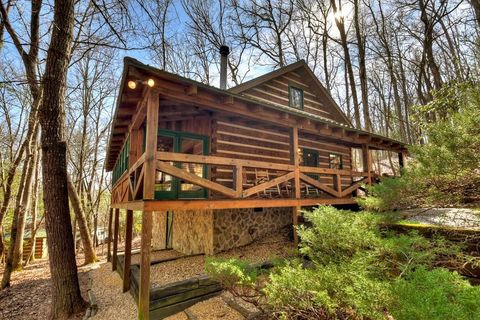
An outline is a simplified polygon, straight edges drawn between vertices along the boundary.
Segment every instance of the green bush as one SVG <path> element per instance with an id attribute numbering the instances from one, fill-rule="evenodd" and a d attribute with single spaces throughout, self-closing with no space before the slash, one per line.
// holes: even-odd
<path id="1" fill-rule="evenodd" d="M 374 278 L 369 273 L 363 266 L 353 262 L 331 263 L 324 265 L 316 265 L 311 268 L 305 268 L 299 263 L 289 265 L 272 273 L 264 289 L 268 302 L 277 313 L 293 317 L 314 318 L 320 316 L 324 319 L 348 318 L 359 319 L 384 319 L 384 311 L 389 301 L 390 292 L 388 283 Z"/>
<path id="2" fill-rule="evenodd" d="M 332 262 L 340 262 L 350 258 L 362 251 L 367 250 L 379 245 L 378 216 L 364 212 L 356 214 L 350 211 L 344 210 L 339 210 L 329 206 L 321 206 L 311 212 L 304 212 L 305 219 L 311 224 L 311 227 L 300 226 L 298 229 L 298 234 L 301 239 L 300 248 L 301 253 L 308 256 L 313 261 L 324 264 Z"/>
<path id="3" fill-rule="evenodd" d="M 301 241 L 299 250 L 304 259 L 297 258 L 283 264 L 278 265 L 267 275 L 245 262 L 236 259 L 220 260 L 209 260 L 206 268 L 208 273 L 219 281 L 236 296 L 255 304 L 262 310 L 270 312 L 281 318 L 316 319 L 386 319 L 390 313 L 396 319 L 447 319 L 452 315 L 460 315 L 467 310 L 476 310 L 472 300 L 478 293 L 469 287 L 465 282 L 458 282 L 459 276 L 444 270 L 432 269 L 439 258 L 457 257 L 460 249 L 441 238 L 426 239 L 414 231 L 407 234 L 396 234 L 391 231 L 381 231 L 379 225 L 383 220 L 376 215 L 365 212 L 357 213 L 326 206 L 322 206 L 311 212 L 305 212 L 308 227 L 299 227 L 298 231 Z M 462 304 L 457 309 L 447 310 L 435 307 L 440 302 Z M 417 290 L 415 299 L 411 298 L 410 291 L 415 291 L 414 287 L 421 284 L 423 278 L 426 285 Z M 428 310 L 422 310 L 423 299 L 428 299 Z M 431 316 L 436 308 L 441 316 L 437 317 Z M 453 301 L 447 299 L 454 293 Z M 452 319 L 474 319 L 461 317 Z"/>
<path id="4" fill-rule="evenodd" d="M 395 319 L 404 320 L 429 320 L 434 319 L 438 320 L 465 319 L 480 319 L 480 287 L 471 286 L 468 282 L 455 272 L 440 268 L 429 271 L 424 268 L 418 268 L 404 278 L 396 280 L 392 286 L 392 291 L 394 295 L 393 303 L 389 310 Z"/>

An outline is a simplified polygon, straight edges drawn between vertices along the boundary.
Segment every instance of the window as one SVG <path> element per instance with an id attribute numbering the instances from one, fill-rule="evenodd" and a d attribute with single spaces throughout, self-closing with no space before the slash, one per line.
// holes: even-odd
<path id="1" fill-rule="evenodd" d="M 329 156 L 329 160 L 330 168 L 333 169 L 343 169 L 343 165 L 342 156 L 338 154 L 330 154 Z"/>
<path id="2" fill-rule="evenodd" d="M 304 97 L 303 90 L 292 86 L 289 86 L 289 106 L 293 108 L 299 109 L 303 110 L 303 103 Z"/>

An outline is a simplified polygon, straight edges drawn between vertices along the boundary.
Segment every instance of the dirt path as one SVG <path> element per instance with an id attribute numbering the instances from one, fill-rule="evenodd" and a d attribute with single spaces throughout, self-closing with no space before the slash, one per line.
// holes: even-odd
<path id="1" fill-rule="evenodd" d="M 432 225 L 452 227 L 480 230 L 480 210 L 476 210 L 467 208 L 420 208 L 416 209 L 412 209 L 399 212 L 406 220 L 419 223 Z"/>
<path id="2" fill-rule="evenodd" d="M 50 285 L 51 285 L 48 259 L 41 259 L 26 267 L 20 272 L 13 272 L 10 287 L 0 291 L 0 319 L 30 320 L 37 319 L 48 319 L 51 301 Z M 90 267 L 82 267 L 78 269 L 82 295 L 86 298 L 87 278 L 86 272 Z M 71 319 L 82 319 L 83 314 L 81 314 Z M 3 276 L 3 265 L 0 269 L 0 277 Z"/>

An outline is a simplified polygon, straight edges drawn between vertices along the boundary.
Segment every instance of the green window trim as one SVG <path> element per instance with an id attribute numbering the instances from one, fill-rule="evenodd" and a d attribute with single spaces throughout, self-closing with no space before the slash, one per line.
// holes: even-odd
<path id="1" fill-rule="evenodd" d="M 290 84 L 288 88 L 289 94 L 289 106 L 296 109 L 303 110 L 304 108 L 304 94 L 303 90 L 297 87 L 291 85 Z M 297 91 L 300 95 L 300 105 L 295 105 L 294 96 L 294 92 Z"/>

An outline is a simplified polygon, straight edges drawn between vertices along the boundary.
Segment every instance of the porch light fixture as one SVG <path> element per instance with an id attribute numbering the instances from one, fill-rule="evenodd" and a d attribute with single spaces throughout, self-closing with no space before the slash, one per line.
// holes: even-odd
<path id="1" fill-rule="evenodd" d="M 153 79 L 149 78 L 149 79 L 145 81 L 137 80 L 129 80 L 127 84 L 129 88 L 133 90 L 136 89 L 138 83 L 149 86 L 149 87 L 153 87 L 155 85 L 155 81 Z"/>
<path id="2" fill-rule="evenodd" d="M 136 81 L 130 80 L 127 84 L 129 88 L 133 90 L 136 89 L 137 85 Z"/>

